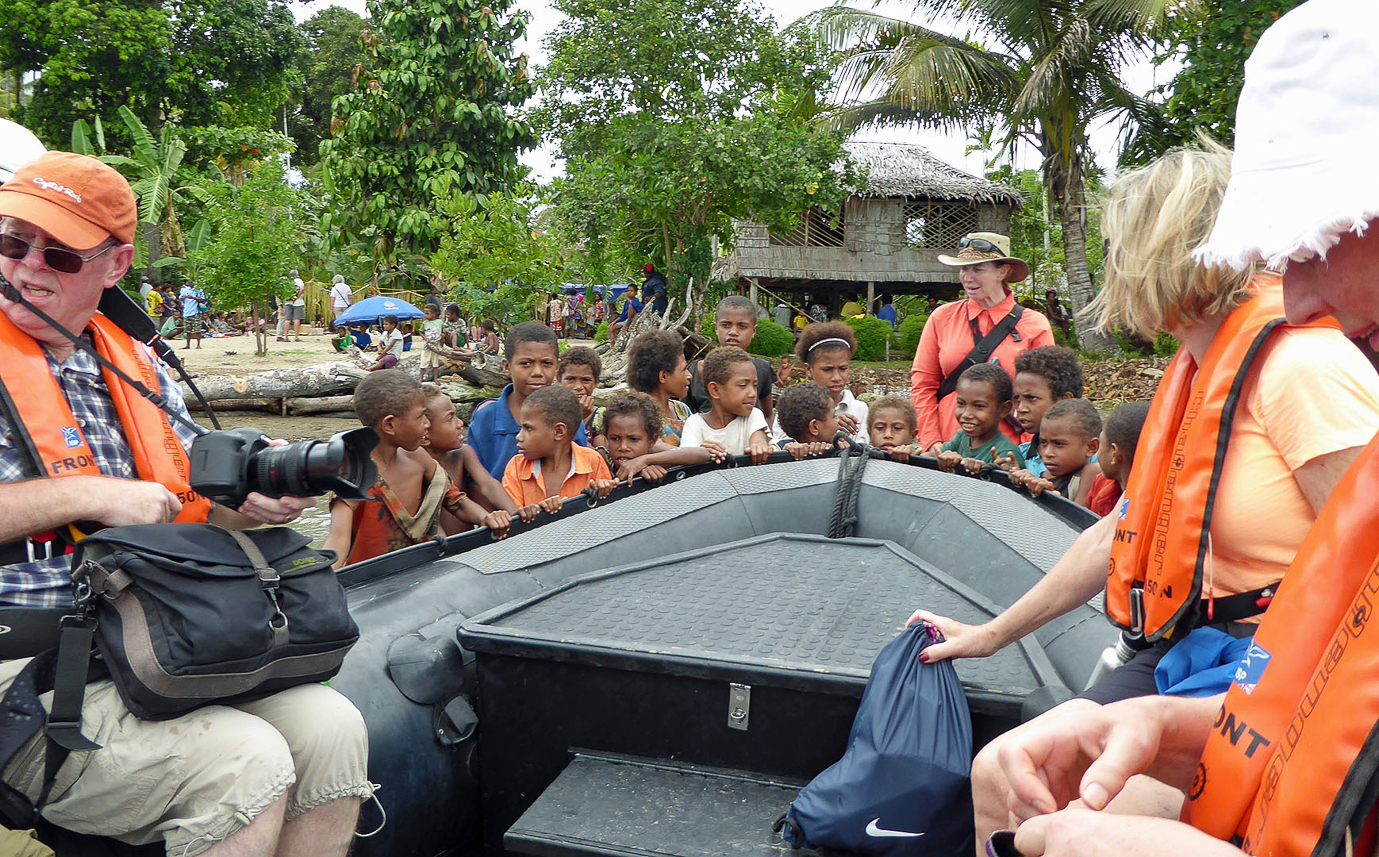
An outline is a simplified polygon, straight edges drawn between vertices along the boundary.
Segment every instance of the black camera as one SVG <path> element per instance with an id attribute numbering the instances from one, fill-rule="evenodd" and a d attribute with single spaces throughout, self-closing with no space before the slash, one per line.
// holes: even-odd
<path id="1" fill-rule="evenodd" d="M 377 480 L 377 469 L 369 455 L 379 440 L 373 428 L 360 428 L 338 433 L 326 441 L 306 441 L 280 446 L 269 446 L 270 439 L 257 429 L 245 428 L 212 432 L 195 438 L 191 450 L 191 486 L 202 495 L 231 508 L 237 508 L 249 493 L 257 491 L 269 497 L 319 495 L 331 491 L 347 499 L 366 499 L 365 493 Z"/>

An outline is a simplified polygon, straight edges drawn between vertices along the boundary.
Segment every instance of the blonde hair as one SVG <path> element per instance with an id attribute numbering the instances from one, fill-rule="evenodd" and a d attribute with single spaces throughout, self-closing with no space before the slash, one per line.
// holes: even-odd
<path id="1" fill-rule="evenodd" d="M 1226 314 L 1250 298 L 1249 284 L 1261 268 L 1257 264 L 1244 271 L 1200 264 L 1193 254 L 1210 236 L 1230 175 L 1231 151 L 1204 137 L 1201 148 L 1178 149 L 1115 182 L 1103 212 L 1102 230 L 1109 242 L 1104 286 L 1094 301 L 1083 310 L 1082 317 L 1104 331 L 1118 324 L 1146 339 L 1175 325 L 1188 325 Z"/>

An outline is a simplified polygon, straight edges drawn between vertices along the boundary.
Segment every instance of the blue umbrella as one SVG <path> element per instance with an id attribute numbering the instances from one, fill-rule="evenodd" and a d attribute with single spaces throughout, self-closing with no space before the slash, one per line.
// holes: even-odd
<path id="1" fill-rule="evenodd" d="M 334 321 L 338 325 L 364 323 L 375 324 L 380 318 L 394 314 L 400 321 L 424 318 L 423 313 L 408 302 L 395 298 L 379 296 L 365 299 L 352 305 Z"/>

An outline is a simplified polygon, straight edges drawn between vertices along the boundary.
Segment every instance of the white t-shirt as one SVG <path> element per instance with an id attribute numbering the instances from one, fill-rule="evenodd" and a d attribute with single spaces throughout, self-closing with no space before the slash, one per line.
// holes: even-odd
<path id="1" fill-rule="evenodd" d="M 766 431 L 769 427 L 760 409 L 754 408 L 749 416 L 738 416 L 722 429 L 711 428 L 707 423 L 703 414 L 694 414 L 684 423 L 679 446 L 684 447 L 700 447 L 707 441 L 713 441 L 723 446 L 729 455 L 741 455 L 746 453 L 750 444 L 751 436 L 758 431 Z"/>
<path id="2" fill-rule="evenodd" d="M 330 293 L 333 301 L 333 307 L 338 308 L 348 308 L 351 303 L 352 291 L 347 283 L 336 283 L 332 288 Z"/>
<path id="3" fill-rule="evenodd" d="M 403 335 L 399 328 L 394 328 L 391 332 L 383 334 L 379 349 L 380 354 L 391 353 L 400 358 L 403 352 Z"/>
<path id="4" fill-rule="evenodd" d="M 298 277 L 293 280 L 296 291 L 296 295 L 294 299 L 290 301 L 290 305 L 300 307 L 305 306 L 304 294 L 305 284 L 302 278 Z"/>
<path id="5" fill-rule="evenodd" d="M 836 410 L 840 414 L 845 414 L 855 417 L 858 422 L 858 430 L 850 436 L 855 440 L 861 442 L 869 442 L 869 434 L 868 419 L 869 409 L 867 404 L 857 399 L 850 390 L 845 389 Z M 774 419 L 771 431 L 771 441 L 774 446 L 785 440 L 793 440 L 781 430 L 778 416 Z"/>

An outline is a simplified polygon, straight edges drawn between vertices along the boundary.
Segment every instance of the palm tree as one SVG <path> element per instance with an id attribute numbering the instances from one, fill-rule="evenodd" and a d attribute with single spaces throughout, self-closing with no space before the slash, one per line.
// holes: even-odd
<path id="1" fill-rule="evenodd" d="M 1143 50 L 1168 16 L 1196 5 L 1196 0 L 915 0 L 915 10 L 951 17 L 991 40 L 990 46 L 946 35 L 909 21 L 837 5 L 809 16 L 822 42 L 840 54 L 835 78 L 837 105 L 825 119 L 846 130 L 871 125 L 913 125 L 945 129 L 985 123 L 999 129 L 1000 146 L 1005 151 L 1025 139 L 1042 154 L 1042 172 L 1061 224 L 1070 294 L 1075 310 L 1081 310 L 1096 295 L 1086 255 L 1085 173 L 1090 161 L 1088 129 L 1096 121 L 1115 116 L 1133 121 L 1147 110 L 1147 104 L 1121 84 L 1120 70 L 1130 57 Z M 1082 346 L 1099 351 L 1111 346 L 1105 336 L 1082 334 Z"/>

